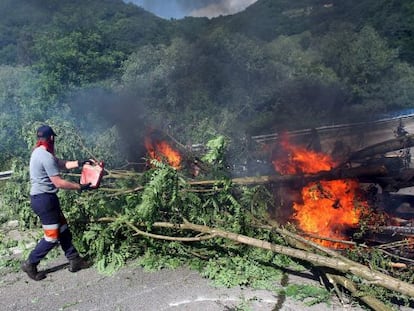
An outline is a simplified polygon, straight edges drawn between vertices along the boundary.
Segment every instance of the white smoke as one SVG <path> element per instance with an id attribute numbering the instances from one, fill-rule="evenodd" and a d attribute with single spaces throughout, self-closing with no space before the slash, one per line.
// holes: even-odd
<path id="1" fill-rule="evenodd" d="M 249 6 L 258 0 L 222 0 L 220 1 L 216 1 L 204 7 L 191 11 L 188 15 L 195 17 L 206 17 L 211 18 L 216 17 L 222 15 L 229 15 L 237 13 L 245 9 Z"/>

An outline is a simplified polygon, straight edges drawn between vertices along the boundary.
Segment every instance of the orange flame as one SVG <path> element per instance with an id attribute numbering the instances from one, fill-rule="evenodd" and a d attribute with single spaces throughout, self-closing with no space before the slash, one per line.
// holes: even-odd
<path id="1" fill-rule="evenodd" d="M 339 180 L 312 182 L 307 185 L 301 190 L 302 202 L 295 202 L 293 205 L 294 212 L 293 217 L 300 229 L 307 234 L 337 240 L 347 240 L 346 230 L 357 226 L 362 215 L 362 209 L 355 206 L 363 207 L 368 206 L 366 202 L 361 201 L 357 194 L 359 187 L 358 181 L 345 179 Z M 284 152 L 282 158 L 272 160 L 273 164 L 276 170 L 283 174 L 312 173 L 316 173 L 323 170 L 330 170 L 336 165 L 329 155 L 312 151 L 302 147 L 290 144 L 287 139 L 283 139 L 281 146 Z M 316 242 L 325 246 L 338 248 L 344 245 L 324 240 L 315 239 Z"/>
<path id="2" fill-rule="evenodd" d="M 333 180 L 327 181 L 313 182 L 304 187 L 301 192 L 303 201 L 303 204 L 294 202 L 293 207 L 295 211 L 293 217 L 297 222 L 299 227 L 306 233 L 328 238 L 342 240 L 347 240 L 348 238 L 345 233 L 347 229 L 357 227 L 363 210 L 354 207 L 358 203 L 358 199 L 356 195 L 358 188 L 358 182 L 351 180 Z M 325 246 L 340 247 L 340 244 L 333 243 L 326 241 L 318 240 L 317 242 Z"/>
<path id="3" fill-rule="evenodd" d="M 283 157 L 281 157 L 272 161 L 274 166 L 275 170 L 283 174 L 311 173 L 316 173 L 323 170 L 329 170 L 336 164 L 329 155 L 312 151 L 300 146 L 296 146 L 289 143 L 287 137 L 282 137 L 282 140 L 280 144 L 281 147 L 284 152 Z"/>
<path id="4" fill-rule="evenodd" d="M 154 142 L 149 138 L 145 138 L 145 146 L 149 155 L 151 159 L 155 159 L 159 161 L 165 161 L 175 169 L 179 169 L 181 165 L 181 160 L 182 158 L 179 152 L 175 150 L 165 141 Z"/>

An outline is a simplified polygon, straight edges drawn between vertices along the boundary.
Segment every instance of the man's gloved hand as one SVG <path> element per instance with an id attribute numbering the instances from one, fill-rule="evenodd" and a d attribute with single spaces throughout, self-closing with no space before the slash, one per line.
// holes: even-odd
<path id="1" fill-rule="evenodd" d="M 84 191 L 93 189 L 91 187 L 91 183 L 86 183 L 88 184 L 80 184 L 80 187 L 79 192 L 83 192 Z"/>
<path id="2" fill-rule="evenodd" d="M 78 160 L 78 167 L 83 167 L 83 165 L 88 163 L 89 164 L 93 164 L 94 162 L 94 160 L 90 159 L 86 159 L 88 160 Z"/>

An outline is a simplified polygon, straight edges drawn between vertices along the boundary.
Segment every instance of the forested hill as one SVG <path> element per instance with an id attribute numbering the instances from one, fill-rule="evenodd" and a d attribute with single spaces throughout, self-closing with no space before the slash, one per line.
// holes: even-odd
<path id="1" fill-rule="evenodd" d="M 158 17 L 132 4 L 127 4 L 121 0 L 76 0 L 66 1 L 44 0 L 1 0 L 0 5 L 0 63 L 7 64 L 17 63 L 22 64 L 29 64 L 36 61 L 36 46 L 45 34 L 50 37 L 57 37 L 77 31 L 86 32 L 97 37 L 95 40 L 100 44 L 102 48 L 125 53 L 129 53 L 138 47 L 147 44 L 157 44 L 165 41 L 170 37 L 169 22 Z"/>
<path id="2" fill-rule="evenodd" d="M 233 32 L 239 32 L 257 38 L 265 40 L 272 40 L 281 35 L 289 36 L 307 31 L 320 35 L 345 23 L 359 29 L 367 25 L 371 26 L 389 42 L 391 46 L 399 49 L 400 57 L 405 60 L 414 63 L 414 3 L 410 1 L 388 0 L 299 0 L 292 1 L 287 0 L 259 0 L 244 11 L 232 16 L 219 17 L 215 23 Z"/>
<path id="3" fill-rule="evenodd" d="M 238 14 L 216 18 L 212 20 L 205 18 L 187 18 L 180 20 L 164 20 L 132 4 L 127 4 L 121 0 L 79 0 L 65 1 L 43 0 L 1 0 L 0 5 L 0 64 L 15 63 L 25 64 L 33 62 L 34 52 L 30 49 L 41 32 L 70 32 L 76 30 L 81 30 L 98 33 L 110 48 L 128 53 L 145 44 L 154 44 L 166 42 L 175 36 L 183 36 L 189 39 L 198 37 L 214 28 L 222 28 L 230 33 L 235 32 L 269 41 L 281 35 L 289 36 L 307 31 L 320 35 L 345 22 L 360 30 L 364 25 L 372 25 L 393 47 L 398 48 L 400 57 L 410 63 L 414 63 L 414 3 L 408 1 L 386 0 L 329 0 L 260 0 Z"/>

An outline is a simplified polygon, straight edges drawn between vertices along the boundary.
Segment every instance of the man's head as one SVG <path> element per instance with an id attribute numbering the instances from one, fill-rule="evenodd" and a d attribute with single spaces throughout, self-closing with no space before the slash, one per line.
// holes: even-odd
<path id="1" fill-rule="evenodd" d="M 47 125 L 41 125 L 37 130 L 37 142 L 35 146 L 35 148 L 41 146 L 45 147 L 47 151 L 54 155 L 54 142 L 56 134 L 55 133 L 51 127 Z"/>
<path id="2" fill-rule="evenodd" d="M 51 127 L 47 125 L 41 125 L 37 130 L 37 136 L 38 140 L 53 140 L 52 137 L 55 138 L 53 137 L 57 136 Z"/>

